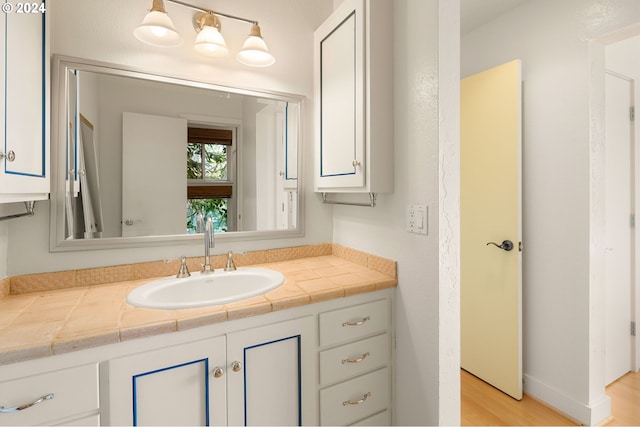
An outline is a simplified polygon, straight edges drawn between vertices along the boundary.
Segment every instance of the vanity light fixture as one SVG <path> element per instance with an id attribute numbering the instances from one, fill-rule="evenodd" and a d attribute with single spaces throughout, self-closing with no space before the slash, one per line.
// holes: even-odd
<path id="1" fill-rule="evenodd" d="M 242 50 L 236 55 L 236 59 L 241 63 L 251 66 L 262 67 L 270 66 L 275 62 L 275 58 L 269 52 L 267 46 L 262 37 L 260 28 L 257 22 L 252 25 L 250 34 L 246 41 L 244 42 Z"/>
<path id="2" fill-rule="evenodd" d="M 152 7 L 148 14 L 144 18 L 142 23 L 134 30 L 134 35 L 138 40 L 151 45 L 162 47 L 172 47 L 181 44 L 182 38 L 175 28 L 173 23 L 166 12 L 163 0 L 153 0 Z"/>
<path id="3" fill-rule="evenodd" d="M 257 21 L 206 9 L 176 0 L 167 0 L 169 1 L 198 11 L 194 18 L 194 24 L 197 34 L 194 44 L 194 49 L 199 53 L 207 56 L 216 57 L 224 56 L 228 54 L 225 40 L 220 31 L 221 27 L 219 16 L 249 23 L 251 27 L 250 33 L 241 50 L 237 53 L 236 58 L 241 64 L 257 67 L 265 67 L 273 64 L 276 60 L 269 51 L 265 42 L 261 35 L 261 31 Z M 153 0 L 152 8 L 145 17 L 141 25 L 134 30 L 134 35 L 138 40 L 151 45 L 163 47 L 170 47 L 179 45 L 182 40 L 165 10 L 163 0 Z"/>

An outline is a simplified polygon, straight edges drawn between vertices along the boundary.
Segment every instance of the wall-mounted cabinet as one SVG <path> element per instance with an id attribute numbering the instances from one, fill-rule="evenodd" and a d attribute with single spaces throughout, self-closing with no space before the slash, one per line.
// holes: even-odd
<path id="1" fill-rule="evenodd" d="M 320 192 L 330 192 L 373 193 L 393 191 L 393 99 L 392 4 L 391 0 L 345 0 L 323 24 L 314 32 L 315 89 L 315 191 Z"/>
<path id="2" fill-rule="evenodd" d="M 0 46 L 0 56 L 3 62 L 0 73 L 3 83 L 0 87 L 4 101 L 0 123 L 0 203 L 48 199 L 49 187 L 49 98 L 48 94 L 49 68 L 49 50 L 48 45 L 46 4 L 43 0 L 41 3 L 6 3 L 0 21 L 0 32 L 4 37 L 4 41 Z"/>

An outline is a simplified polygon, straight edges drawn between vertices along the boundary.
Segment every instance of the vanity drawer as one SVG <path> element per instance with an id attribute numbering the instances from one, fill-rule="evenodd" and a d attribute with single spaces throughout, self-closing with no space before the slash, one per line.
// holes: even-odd
<path id="1" fill-rule="evenodd" d="M 389 403 L 389 370 L 385 368 L 327 388 L 320 391 L 320 419 L 321 425 L 347 425 L 371 416 L 386 409 Z"/>
<path id="2" fill-rule="evenodd" d="M 385 333 L 381 335 L 320 352 L 320 384 L 326 384 L 336 382 L 341 380 L 376 368 L 383 367 L 389 360 L 389 335 Z"/>
<path id="3" fill-rule="evenodd" d="M 29 425 L 49 423 L 53 421 L 71 417 L 76 414 L 86 413 L 99 408 L 98 385 L 98 373 L 97 364 L 90 364 L 81 366 L 13 380 L 0 383 L 0 407 L 13 408 L 32 403 L 45 396 L 52 394 L 53 398 L 44 400 L 32 406 L 17 412 L 5 413 L 0 413 L 0 425 Z"/>
<path id="4" fill-rule="evenodd" d="M 319 317 L 320 331 L 320 347 L 357 339 L 379 332 L 383 332 L 389 328 L 389 321 L 390 317 L 388 300 L 380 300 L 369 303 L 363 304 L 329 312 L 321 313 Z"/>
<path id="5" fill-rule="evenodd" d="M 364 419 L 350 425 L 357 426 L 391 426 L 391 416 L 390 411 L 386 410 L 370 417 Z"/>

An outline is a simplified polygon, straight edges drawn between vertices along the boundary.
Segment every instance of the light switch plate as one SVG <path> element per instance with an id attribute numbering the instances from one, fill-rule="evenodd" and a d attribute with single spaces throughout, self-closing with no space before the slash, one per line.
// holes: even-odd
<path id="1" fill-rule="evenodd" d="M 407 232 L 412 233 L 427 235 L 428 233 L 428 205 L 409 205 L 407 209 L 407 219 L 406 217 Z"/>

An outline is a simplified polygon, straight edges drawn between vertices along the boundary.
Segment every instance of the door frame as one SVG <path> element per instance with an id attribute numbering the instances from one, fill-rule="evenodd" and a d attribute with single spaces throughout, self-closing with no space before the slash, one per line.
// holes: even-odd
<path id="1" fill-rule="evenodd" d="M 629 280 L 628 287 L 630 300 L 629 311 L 630 321 L 635 323 L 637 318 L 636 311 L 637 304 L 635 300 L 637 285 L 637 279 L 636 275 L 637 267 L 636 254 L 637 228 L 634 224 L 629 226 L 629 233 L 630 245 L 628 255 L 630 259 Z M 630 132 L 629 137 L 629 152 L 630 158 L 634 160 L 629 162 L 629 194 L 630 214 L 635 222 L 636 210 L 636 182 L 637 178 L 636 171 L 638 162 L 636 155 L 635 127 L 637 126 L 635 119 L 629 121 Z M 635 79 L 612 70 L 607 67 L 605 70 L 605 77 L 610 76 L 628 82 L 630 89 L 630 107 L 635 108 Z M 630 342 L 629 366 L 630 371 L 638 370 L 636 342 L 636 336 L 631 335 Z M 609 306 L 605 299 L 605 325 L 608 329 L 606 314 L 609 309 Z M 606 355 L 609 349 L 605 346 L 605 363 L 607 360 Z M 606 269 L 606 257 L 607 249 L 605 246 L 605 267 Z M 605 237 L 607 234 L 606 221 L 605 223 Z M 605 183 L 607 178 L 607 173 L 605 168 Z M 605 338 L 609 331 L 605 328 Z M 605 138 L 605 148 L 608 143 Z M 606 121 L 606 107 L 605 109 L 605 123 Z M 605 282 L 605 287 L 610 285 Z M 606 384 L 610 380 L 606 378 Z M 608 218 L 605 213 L 605 220 Z M 607 271 L 605 270 L 605 279 Z"/>
<path id="2" fill-rule="evenodd" d="M 589 234 L 590 256 L 590 293 L 592 300 L 592 309 L 589 314 L 589 322 L 591 326 L 589 334 L 589 352 L 593 358 L 590 364 L 589 375 L 589 390 L 600 395 L 592 395 L 593 399 L 598 400 L 598 413 L 591 418 L 598 421 L 609 416 L 610 412 L 605 413 L 607 401 L 611 401 L 605 394 L 605 356 L 602 350 L 605 345 L 605 251 L 604 243 L 605 229 L 605 183 L 604 179 L 605 163 L 605 137 L 604 133 L 605 115 L 605 94 L 606 46 L 640 35 L 640 22 L 600 37 L 589 41 L 590 64 L 589 83 L 590 90 L 589 99 L 590 120 L 589 141 L 591 157 L 590 166 L 590 230 Z M 637 371 L 640 367 L 640 340 L 635 337 L 632 347 L 635 353 L 633 369 Z M 634 300 L 635 308 L 632 313 L 636 321 L 640 318 L 640 293 L 636 280 Z M 640 149 L 635 151 L 635 165 L 640 164 L 638 157 Z M 636 256 L 635 265 L 636 271 L 640 271 L 640 261 Z M 636 226 L 635 236 L 637 242 L 639 230 Z M 640 200 L 636 193 L 636 201 Z"/>

